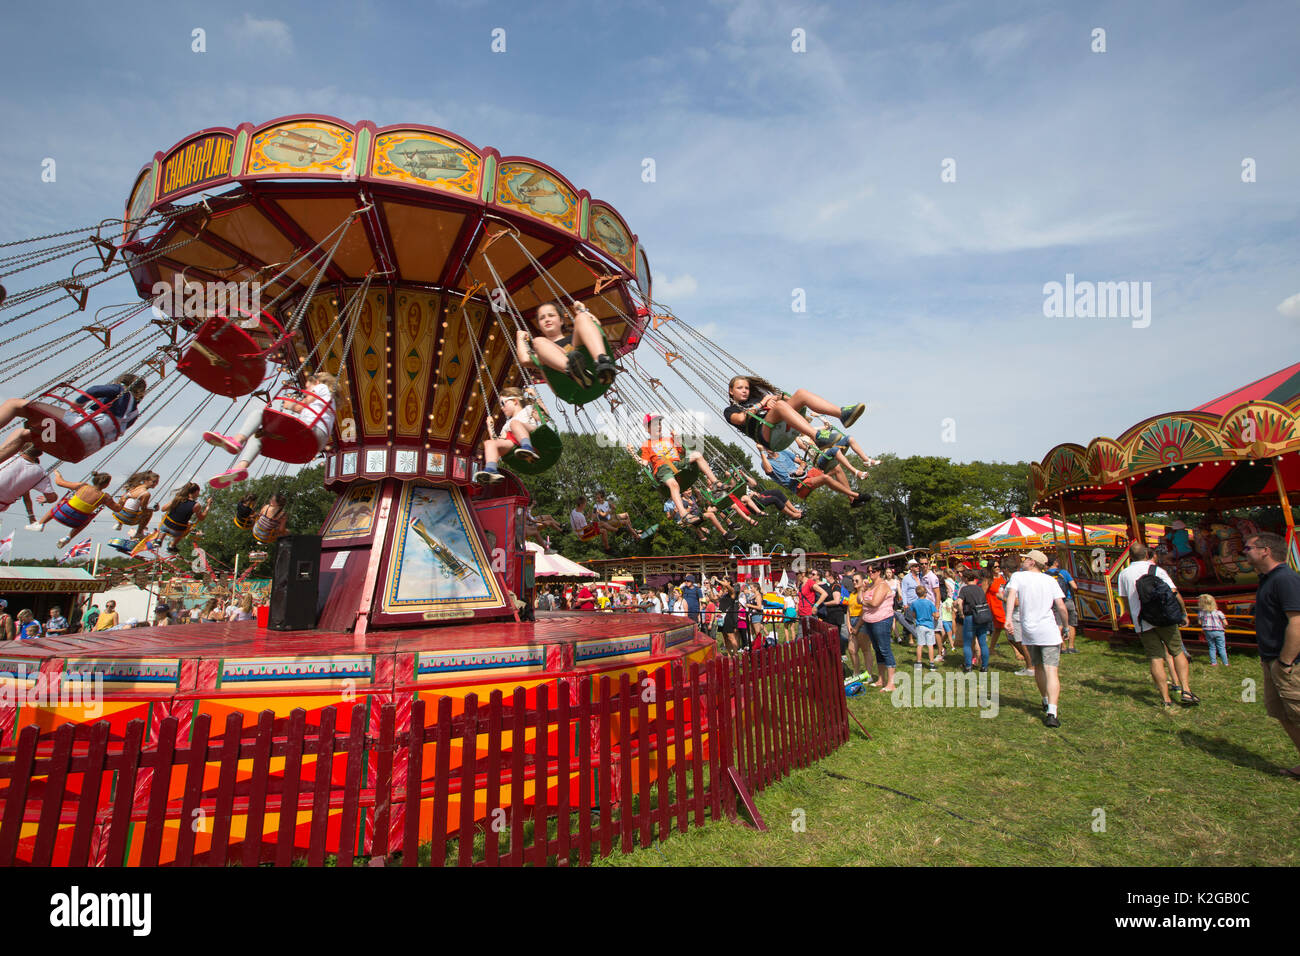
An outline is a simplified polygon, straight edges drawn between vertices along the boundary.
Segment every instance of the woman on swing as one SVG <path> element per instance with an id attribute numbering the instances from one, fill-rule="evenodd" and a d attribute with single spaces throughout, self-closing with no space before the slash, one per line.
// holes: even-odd
<path id="1" fill-rule="evenodd" d="M 473 479 L 475 483 L 492 483 L 500 480 L 499 461 L 501 457 L 512 452 L 525 461 L 536 461 L 539 457 L 531 443 L 531 434 L 540 424 L 535 412 L 534 403 L 520 388 L 504 388 L 499 395 L 500 406 L 507 420 L 501 428 L 498 437 L 486 439 L 483 444 L 485 464 L 483 469 L 475 472 Z"/>
<path id="2" fill-rule="evenodd" d="M 109 501 L 105 506 L 117 521 L 115 530 L 120 530 L 129 526 L 132 530 L 129 538 L 138 539 L 143 536 L 157 506 L 148 507 L 152 491 L 159 484 L 160 478 L 154 471 L 142 471 L 134 474 L 127 479 L 122 497 L 116 501 Z"/>
<path id="3" fill-rule="evenodd" d="M 198 502 L 200 487 L 197 483 L 191 482 L 184 485 L 167 506 L 159 531 L 163 535 L 171 537 L 168 547 L 169 554 L 176 554 L 181 541 L 189 532 L 193 523 L 204 519 L 207 512 L 206 506 Z"/>
<path id="4" fill-rule="evenodd" d="M 724 419 L 762 447 L 777 451 L 787 448 L 800 434 L 814 441 L 820 449 L 830 447 L 834 441 L 834 433 L 829 429 L 817 430 L 803 415 L 804 408 L 819 414 L 837 416 L 847 428 L 860 418 L 866 406 L 861 403 L 840 407 L 805 389 L 799 389 L 792 395 L 786 395 L 762 379 L 736 376 L 729 381 L 728 394 L 731 403 L 724 410 Z"/>
<path id="5" fill-rule="evenodd" d="M 595 379 L 604 385 L 613 384 L 618 369 L 608 353 L 597 321 L 581 302 L 574 304 L 573 327 L 571 334 L 565 336 L 559 302 L 548 302 L 539 307 L 536 314 L 536 322 L 541 334 L 535 337 L 521 329 L 517 334 L 517 353 L 520 362 L 548 367 L 564 373 L 584 388 L 592 386 L 592 376 L 578 347 L 584 347 L 594 360 Z"/>
<path id="6" fill-rule="evenodd" d="M 88 455 L 115 441 L 139 416 L 139 404 L 146 391 L 145 379 L 130 373 L 118 376 L 111 383 L 91 386 L 75 398 L 76 404 L 84 407 L 84 411 L 71 409 L 61 417 L 64 424 L 73 426 Z M 15 432 L 0 446 L 0 464 L 12 457 L 28 442 L 40 440 L 40 432 L 24 426 Z M 25 417 L 29 401 L 22 399 L 9 399 L 0 404 L 0 430 L 17 417 Z"/>
<path id="7" fill-rule="evenodd" d="M 258 512 L 258 496 L 254 493 L 250 493 L 243 496 L 236 505 L 233 524 L 241 530 L 248 530 L 252 528 L 254 515 Z"/>
<path id="8" fill-rule="evenodd" d="M 52 472 L 55 484 L 72 492 L 48 511 L 41 519 L 26 526 L 27 530 L 40 532 L 52 519 L 70 528 L 69 532 L 57 541 L 57 547 L 63 548 L 87 526 L 102 506 L 112 499 L 105 490 L 112 480 L 111 475 L 106 473 L 93 472 L 89 482 L 69 482 L 63 479 L 57 469 Z"/>
<path id="9" fill-rule="evenodd" d="M 252 410 L 236 434 L 230 437 L 214 431 L 204 431 L 203 438 L 207 443 L 236 455 L 237 459 L 232 467 L 209 480 L 208 484 L 213 488 L 222 489 L 248 478 L 251 465 L 262 452 L 261 434 L 265 405 Z M 338 389 L 337 379 L 331 373 L 317 372 L 306 378 L 303 400 L 281 400 L 282 410 L 296 417 L 311 427 L 316 436 L 318 452 L 328 441 L 335 421 L 335 399 Z"/>
<path id="10" fill-rule="evenodd" d="M 287 498 L 278 492 L 271 495 L 266 505 L 260 509 L 253 527 L 252 533 L 255 540 L 262 544 L 271 544 L 287 533 Z"/>
<path id="11" fill-rule="evenodd" d="M 680 470 L 679 464 L 685 456 L 688 465 L 694 462 L 711 487 L 719 483 L 708 463 L 700 452 L 694 450 L 686 457 L 684 448 L 677 440 L 674 433 L 670 430 L 667 437 L 662 436 L 662 416 L 648 413 L 645 417 L 645 426 L 649 436 L 638 453 L 629 446 L 629 451 L 638 456 L 657 480 L 667 488 L 679 515 L 685 515 L 687 510 L 682 501 L 681 490 L 676 475 Z"/>

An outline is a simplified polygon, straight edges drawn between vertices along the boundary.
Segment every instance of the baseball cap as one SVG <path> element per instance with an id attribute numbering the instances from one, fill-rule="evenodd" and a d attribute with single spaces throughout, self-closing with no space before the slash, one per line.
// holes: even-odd
<path id="1" fill-rule="evenodd" d="M 1037 563 L 1045 565 L 1048 563 L 1048 558 L 1044 553 L 1038 550 L 1030 550 L 1026 556 Z"/>
<path id="2" fill-rule="evenodd" d="M 917 565 L 918 562 L 914 559 L 909 559 L 907 563 L 908 567 L 915 565 Z"/>

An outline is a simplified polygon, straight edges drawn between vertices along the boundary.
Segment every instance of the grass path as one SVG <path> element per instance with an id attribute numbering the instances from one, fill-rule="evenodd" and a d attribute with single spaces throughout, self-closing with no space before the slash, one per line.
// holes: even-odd
<path id="1" fill-rule="evenodd" d="M 722 823 L 671 835 L 666 843 L 624 856 L 616 853 L 601 865 L 837 866 L 844 865 L 1300 865 L 1299 784 L 1277 774 L 1297 761 L 1291 742 L 1258 701 L 1243 701 L 1243 680 L 1261 678 L 1257 657 L 1236 655 L 1231 668 L 1210 668 L 1203 654 L 1193 659 L 1192 685 L 1202 705 L 1161 711 L 1140 648 L 1079 639 L 1080 654 L 1062 657 L 1061 728 L 1050 730 L 1041 724 L 1041 701 L 1032 678 L 1014 676 L 1009 656 L 997 656 L 999 713 L 986 719 L 978 709 L 894 707 L 889 697 L 871 689 L 849 701 L 850 709 L 874 736 L 867 741 L 851 720 L 851 741 L 828 758 L 767 789 L 756 801 L 770 832 Z"/>

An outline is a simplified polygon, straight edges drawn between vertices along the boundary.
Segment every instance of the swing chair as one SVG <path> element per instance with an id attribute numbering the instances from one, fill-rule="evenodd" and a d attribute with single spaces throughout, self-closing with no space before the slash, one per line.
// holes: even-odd
<path id="1" fill-rule="evenodd" d="M 547 383 L 559 400 L 580 407 L 601 397 L 613 385 L 602 383 L 595 377 L 595 361 L 586 347 L 580 345 L 575 347 L 573 354 L 577 356 L 585 372 L 591 379 L 591 384 L 585 387 L 561 370 L 554 369 L 541 362 L 540 358 L 534 357 L 534 365 L 540 369 Z M 608 353 L 608 340 L 602 327 L 599 332 Z"/>
<path id="2" fill-rule="evenodd" d="M 201 326 L 175 366 L 178 371 L 212 393 L 232 398 L 251 394 L 267 376 L 267 356 L 262 343 L 268 339 L 274 343 L 282 337 L 284 327 L 268 312 L 263 310 L 258 314 L 244 313 L 244 319 L 239 321 L 220 315 L 209 318 Z"/>
<path id="3" fill-rule="evenodd" d="M 305 464 L 311 462 L 322 449 L 316 426 L 333 407 L 333 401 L 325 402 L 295 386 L 287 385 L 280 389 L 273 401 L 293 405 L 308 411 L 314 403 L 321 406 L 310 417 L 304 418 L 269 404 L 263 414 L 262 428 L 263 456 L 288 464 Z"/>
<path id="4" fill-rule="evenodd" d="M 509 467 L 511 471 L 521 474 L 534 475 L 540 474 L 552 468 L 559 460 L 563 451 L 563 445 L 558 433 L 553 426 L 550 416 L 544 412 L 538 412 L 539 423 L 531 435 L 531 444 L 538 457 L 530 461 L 518 455 L 515 450 L 502 457 L 501 464 Z"/>
<path id="5" fill-rule="evenodd" d="M 124 430 L 119 420 L 97 398 L 69 383 L 60 383 L 26 404 L 23 414 L 26 425 L 32 434 L 31 441 L 40 452 L 69 463 L 78 463 L 117 439 Z"/>

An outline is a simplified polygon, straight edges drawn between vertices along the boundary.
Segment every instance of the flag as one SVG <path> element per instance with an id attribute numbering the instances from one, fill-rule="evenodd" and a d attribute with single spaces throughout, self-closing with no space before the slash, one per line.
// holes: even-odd
<path id="1" fill-rule="evenodd" d="M 68 552 L 59 559 L 59 563 L 64 564 L 69 563 L 81 557 L 88 555 L 92 549 L 92 543 L 88 540 L 74 544 Z"/>
<path id="2" fill-rule="evenodd" d="M 783 589 L 789 587 L 789 579 L 787 570 L 783 570 L 779 583 L 779 587 Z"/>
<path id="3" fill-rule="evenodd" d="M 0 538 L 0 559 L 12 551 L 14 533 L 12 532 L 1 540 Z"/>
<path id="4" fill-rule="evenodd" d="M 159 546 L 161 537 L 160 532 L 153 532 L 142 539 L 132 550 L 130 555 L 134 557 L 143 555 L 145 560 L 152 560 L 157 557 L 157 550 Z"/>

